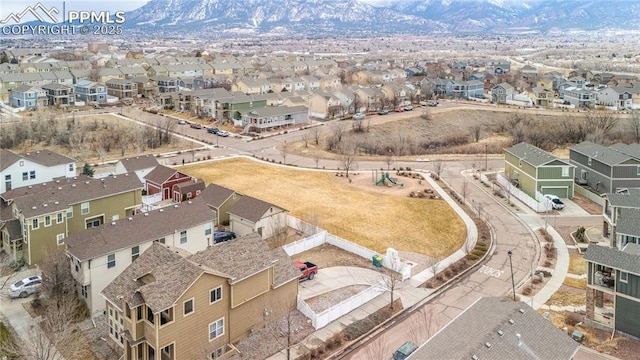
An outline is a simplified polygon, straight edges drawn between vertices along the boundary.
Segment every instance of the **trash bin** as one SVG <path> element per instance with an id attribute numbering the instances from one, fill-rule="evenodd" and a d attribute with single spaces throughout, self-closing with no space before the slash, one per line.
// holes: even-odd
<path id="1" fill-rule="evenodd" d="M 382 260 L 383 260 L 381 256 L 377 254 L 372 256 L 372 262 L 373 266 L 378 267 L 378 268 L 382 267 Z"/>

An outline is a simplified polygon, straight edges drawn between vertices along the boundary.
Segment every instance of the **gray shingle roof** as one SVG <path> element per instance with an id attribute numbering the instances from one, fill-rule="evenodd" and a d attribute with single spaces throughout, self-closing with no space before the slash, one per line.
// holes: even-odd
<path id="1" fill-rule="evenodd" d="M 120 159 L 119 161 L 128 172 L 132 172 L 153 167 L 157 166 L 158 162 L 156 158 L 152 155 L 146 155 L 142 156 L 138 156 L 130 158 Z"/>
<path id="2" fill-rule="evenodd" d="M 621 209 L 616 225 L 616 233 L 620 234 L 629 235 L 633 236 L 640 237 L 640 203 L 637 204 L 639 208 L 631 209 L 627 208 Z"/>
<path id="3" fill-rule="evenodd" d="M 438 332 L 409 357 L 409 359 L 471 359 L 474 354 L 480 359 L 504 360 L 523 359 L 571 359 L 578 350 L 579 344 L 572 339 L 526 304 L 522 302 L 514 302 L 503 297 L 482 298 L 468 308 L 444 328 Z M 520 334 L 520 344 L 516 334 Z M 503 331 L 502 335 L 498 335 L 498 331 Z"/>
<path id="4" fill-rule="evenodd" d="M 238 111 L 242 114 L 254 118 L 261 118 L 277 116 L 283 116 L 298 113 L 306 113 L 308 109 L 304 106 L 294 106 L 290 107 L 286 106 L 268 106 L 264 107 L 257 107 Z"/>
<path id="5" fill-rule="evenodd" d="M 225 203 L 235 192 L 235 191 L 219 185 L 211 183 L 201 192 L 200 196 L 208 205 L 213 207 L 217 209 Z"/>
<path id="6" fill-rule="evenodd" d="M 611 206 L 623 208 L 640 208 L 640 194 L 638 193 L 625 194 L 621 193 L 607 193 L 606 196 Z"/>
<path id="7" fill-rule="evenodd" d="M 197 199 L 190 202 L 183 202 L 179 204 L 143 214 L 136 215 L 128 219 L 123 219 L 101 226 L 88 229 L 72 235 L 65 239 L 68 252 L 80 261 L 84 261 L 108 254 L 124 248 L 128 248 L 151 241 L 209 222 L 213 222 L 213 214 L 204 202 Z"/>
<path id="8" fill-rule="evenodd" d="M 633 249 L 639 245 L 630 243 L 626 245 L 631 250 L 630 252 L 620 251 L 614 248 L 596 245 L 590 245 L 585 253 L 584 258 L 587 261 L 607 266 L 629 272 L 640 276 L 640 256 L 636 255 L 633 255 Z"/>
<path id="9" fill-rule="evenodd" d="M 560 161 L 566 163 L 567 167 L 571 165 L 565 161 L 561 160 L 549 153 L 532 145 L 528 144 L 524 142 L 522 142 L 509 148 L 505 148 L 504 151 L 510 153 L 528 163 L 536 167 L 549 163 L 553 161 Z"/>
<path id="10" fill-rule="evenodd" d="M 587 141 L 585 141 L 572 147 L 569 151 L 574 151 L 590 157 L 604 164 L 609 165 L 615 165 L 623 162 L 629 159 L 630 155 L 626 155 L 618 151 L 613 148 L 609 148 L 604 146 Z"/>
<path id="11" fill-rule="evenodd" d="M 270 207 L 274 205 L 252 197 L 244 195 L 228 210 L 228 214 L 232 214 L 253 222 L 257 222 L 267 211 Z"/>
<path id="12" fill-rule="evenodd" d="M 640 159 L 640 144 L 630 144 L 616 143 L 618 144 L 611 145 L 610 148 L 614 149 L 624 154 Z"/>
<path id="13" fill-rule="evenodd" d="M 142 184 L 136 175 L 125 174 L 101 179 L 96 179 L 80 176 L 75 179 L 69 178 L 32 186 L 17 188 L 1 195 L 5 199 L 14 199 L 16 205 L 26 218 L 64 210 L 74 204 L 106 197 L 143 188 Z"/>

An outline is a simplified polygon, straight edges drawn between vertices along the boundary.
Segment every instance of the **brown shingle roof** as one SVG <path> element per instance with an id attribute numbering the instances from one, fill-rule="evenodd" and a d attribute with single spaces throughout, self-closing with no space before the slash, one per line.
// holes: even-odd
<path id="1" fill-rule="evenodd" d="M 26 194 L 22 196 L 16 197 L 14 199 L 16 205 L 26 218 L 59 211 L 66 209 L 71 205 L 106 197 L 143 188 L 142 184 L 137 176 L 127 174 L 115 176 L 99 179 L 94 179 L 86 177 L 80 177 L 76 180 L 69 179 L 69 181 L 63 180 L 59 182 L 50 182 L 45 185 L 35 185 L 30 189 L 26 187 L 19 188 L 14 190 L 26 189 Z M 32 192 L 36 187 L 41 189 Z"/>
<path id="2" fill-rule="evenodd" d="M 24 153 L 20 155 L 24 158 L 45 166 L 54 166 L 63 164 L 74 163 L 77 161 L 72 158 L 63 155 L 47 150 L 35 150 L 37 151 Z"/>
<path id="3" fill-rule="evenodd" d="M 198 190 L 204 190 L 205 188 L 204 181 L 201 179 L 196 179 L 198 180 L 193 180 L 186 182 L 179 183 L 174 185 L 174 190 L 176 187 L 178 191 L 182 194 L 184 194 L 190 192 L 194 192 Z"/>
<path id="4" fill-rule="evenodd" d="M 143 178 L 149 181 L 157 184 L 161 184 L 165 182 L 178 171 L 177 170 L 161 165 L 157 165 L 155 169 L 154 169 Z"/>
<path id="5" fill-rule="evenodd" d="M 255 223 L 268 211 L 271 206 L 276 206 L 271 204 L 255 198 L 244 195 L 229 209 L 228 213 L 235 215 L 247 220 L 251 221 Z"/>
<path id="6" fill-rule="evenodd" d="M 11 151 L 4 149 L 0 149 L 0 171 L 4 170 L 15 163 L 21 159 L 21 156 Z"/>
<path id="7" fill-rule="evenodd" d="M 128 248 L 164 237 L 183 230 L 188 229 L 209 222 L 213 222 L 213 214 L 204 202 L 197 199 L 190 202 L 184 202 L 176 205 L 134 216 L 129 219 L 123 219 L 74 234 L 65 239 L 67 250 L 70 254 L 81 261 L 85 261 L 114 252 L 121 249 Z"/>
<path id="8" fill-rule="evenodd" d="M 140 170 L 157 166 L 158 162 L 156 158 L 152 155 L 146 155 L 144 156 L 138 156 L 131 158 L 127 158 L 119 160 L 123 166 L 128 172 L 132 172 Z"/>
<path id="9" fill-rule="evenodd" d="M 161 244 L 155 243 L 127 268 L 102 291 L 103 296 L 120 308 L 119 297 L 123 297 L 132 308 L 145 303 L 156 313 L 168 308 L 205 272 L 230 279 L 231 284 L 274 265 L 275 276 L 274 287 L 299 278 L 299 270 L 281 248 L 270 250 L 258 234 L 251 234 L 207 248 L 191 256 L 185 251 Z"/>
<path id="10" fill-rule="evenodd" d="M 200 197 L 205 200 L 208 205 L 213 207 L 217 209 L 225 203 L 235 192 L 235 191 L 219 185 L 211 183 L 201 192 Z"/>

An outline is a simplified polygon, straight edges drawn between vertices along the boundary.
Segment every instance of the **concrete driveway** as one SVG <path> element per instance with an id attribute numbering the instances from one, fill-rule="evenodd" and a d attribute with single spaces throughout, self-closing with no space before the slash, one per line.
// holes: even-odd
<path id="1" fill-rule="evenodd" d="M 567 217 L 587 217 L 591 215 L 581 207 L 569 199 L 564 199 L 563 197 L 562 201 L 565 205 L 565 209 L 558 211 L 558 216 Z"/>
<path id="2" fill-rule="evenodd" d="M 304 300 L 332 291 L 348 286 L 357 285 L 373 285 L 379 282 L 387 276 L 380 272 L 374 270 L 357 267 L 340 266 L 324 268 L 319 269 L 318 273 L 313 280 L 307 280 L 300 282 L 299 289 L 299 296 Z"/>

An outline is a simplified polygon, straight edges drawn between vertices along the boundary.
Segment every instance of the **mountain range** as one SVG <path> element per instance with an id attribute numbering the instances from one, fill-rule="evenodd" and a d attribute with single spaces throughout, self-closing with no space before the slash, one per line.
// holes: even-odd
<path id="1" fill-rule="evenodd" d="M 572 29 L 588 30 L 609 29 L 640 30 L 640 1 L 618 0 L 603 1 L 595 0 L 440 0 L 152 0 L 143 6 L 126 14 L 126 25 L 145 31 L 155 31 L 189 33 L 215 37 L 241 33 L 250 34 L 268 34 L 330 36 L 368 34 L 366 35 L 451 33 L 510 33 L 560 31 Z"/>

